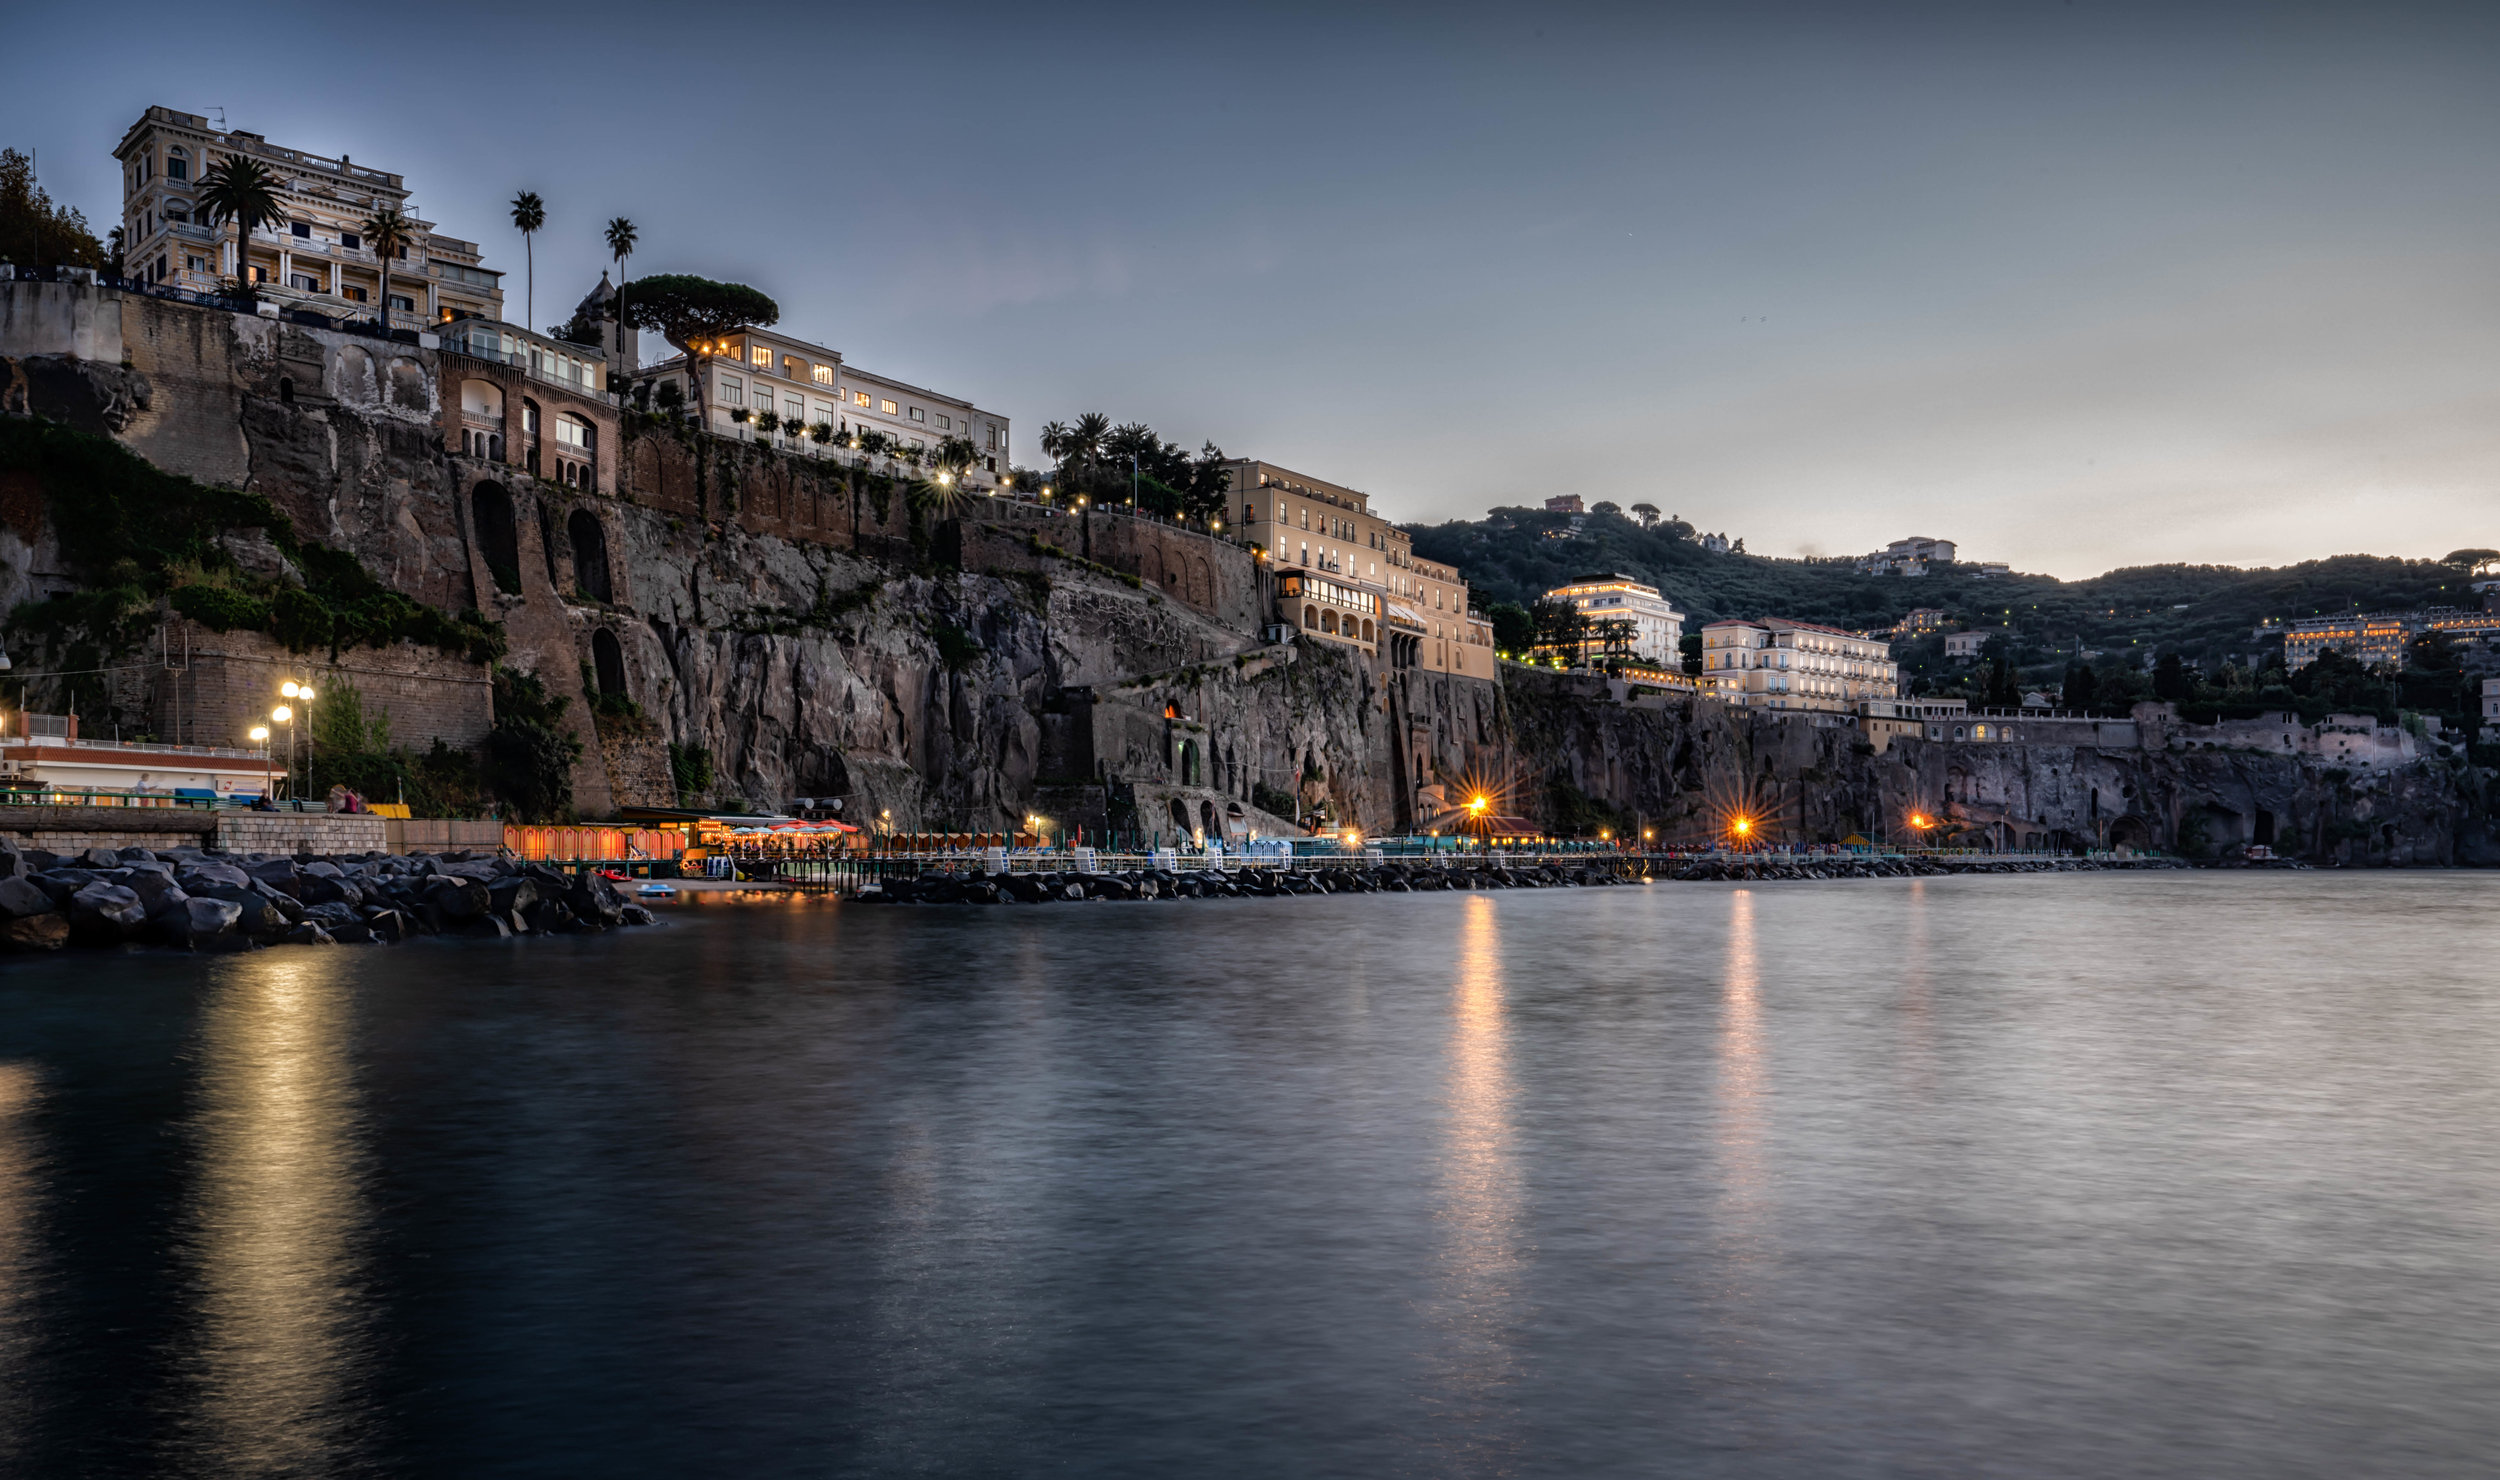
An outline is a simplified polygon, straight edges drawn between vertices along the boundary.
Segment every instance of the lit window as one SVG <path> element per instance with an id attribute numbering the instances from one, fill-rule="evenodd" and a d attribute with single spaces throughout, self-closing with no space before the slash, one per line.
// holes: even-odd
<path id="1" fill-rule="evenodd" d="M 769 368 L 772 362 L 772 353 L 768 346 L 761 345 L 754 345 L 751 351 L 752 364 L 760 368 Z"/>
<path id="2" fill-rule="evenodd" d="M 880 400 L 879 407 L 884 414 L 891 415 L 897 414 L 899 408 L 894 400 Z"/>
<path id="3" fill-rule="evenodd" d="M 852 399 L 854 404 L 863 407 L 871 405 L 871 397 L 866 391 L 853 392 Z"/>
<path id="4" fill-rule="evenodd" d="M 816 365 L 812 367 L 811 376 L 814 383 L 822 385 L 833 385 L 834 377 L 832 366 Z"/>

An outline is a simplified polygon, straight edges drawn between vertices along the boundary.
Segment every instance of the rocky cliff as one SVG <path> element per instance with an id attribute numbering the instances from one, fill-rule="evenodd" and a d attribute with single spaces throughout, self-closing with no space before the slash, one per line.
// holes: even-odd
<path id="1" fill-rule="evenodd" d="M 669 753 L 709 755 L 713 800 L 830 797 L 903 830 L 996 830 L 1041 809 L 1065 821 L 1154 833 L 1280 826 L 1295 811 L 1378 832 L 1434 826 L 1437 799 L 1486 788 L 1510 811 L 1559 830 L 1640 829 L 1675 842 L 1709 838 L 1740 814 L 1777 839 L 1902 838 L 1916 815 L 1948 834 L 2014 846 L 2151 846 L 2210 851 L 2253 841 L 2324 860 L 2408 864 L 2487 859 L 2481 776 L 2448 759 L 2356 774 L 2293 758 L 2163 744 L 2135 749 L 1898 741 L 1880 755 L 1853 730 L 1771 719 L 1696 700 L 1617 699 L 1603 683 L 1514 669 L 1498 684 L 1385 667 L 1346 647 L 1259 635 L 1274 600 L 1237 548 L 1148 521 L 911 499 L 893 476 L 822 455 L 703 437 L 496 364 L 246 315 L 52 285 L 0 284 L 0 405 L 112 436 L 162 469 L 263 494 L 303 535 L 349 553 L 392 591 L 499 623 L 509 666 L 542 679 L 583 747 L 573 794 L 583 813 L 681 801 Z M 404 643 L 331 655 L 380 695 L 465 683 L 458 706 L 402 697 L 401 744 L 475 711 L 482 667 Z M 0 603 L 12 608 L 69 582 L 32 489 L 0 469 Z M 198 739 L 235 723 L 190 684 L 117 685 L 97 722 Z M 559 413 L 591 428 L 589 463 L 542 462 L 538 432 Z M 227 632 L 220 662 L 287 664 L 279 636 Z M 26 302 L 36 290 L 97 294 L 81 311 Z M 182 651 L 181 622 L 167 612 L 146 649 Z M 223 546 L 260 560 L 248 530 Z M 75 345 L 45 326 L 79 323 Z"/>

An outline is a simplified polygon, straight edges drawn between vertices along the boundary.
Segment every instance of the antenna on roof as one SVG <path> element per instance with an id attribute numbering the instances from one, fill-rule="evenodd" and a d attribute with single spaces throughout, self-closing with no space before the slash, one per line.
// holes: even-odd
<path id="1" fill-rule="evenodd" d="M 216 127 L 221 131 L 227 131 L 228 127 L 225 117 L 225 110 L 221 107 L 212 107 L 209 111 L 216 115 Z"/>

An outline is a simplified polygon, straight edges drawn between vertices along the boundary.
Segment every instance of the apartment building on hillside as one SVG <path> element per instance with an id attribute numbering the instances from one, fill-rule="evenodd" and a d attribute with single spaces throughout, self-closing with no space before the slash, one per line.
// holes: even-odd
<path id="1" fill-rule="evenodd" d="M 2283 628 L 2285 666 L 2294 669 L 2305 667 L 2330 648 L 2370 666 L 2403 667 L 2408 662 L 2410 645 L 2418 638 L 2437 630 L 2465 648 L 2500 645 L 2500 614 L 2475 609 L 2439 607 L 2407 612 L 2347 613 L 2293 620 Z"/>
<path id="2" fill-rule="evenodd" d="M 1467 587 L 1453 569 L 1413 555 L 1411 536 L 1372 511 L 1368 494 L 1256 459 L 1235 459 L 1226 464 L 1240 518 L 1233 534 L 1262 554 L 1281 579 L 1280 620 L 1306 634 L 1384 658 L 1392 665 L 1491 679 L 1496 671 L 1490 624 L 1469 609 Z"/>
<path id="3" fill-rule="evenodd" d="M 1956 546 L 1954 541 L 1915 536 L 1891 542 L 1885 549 L 1861 558 L 1857 567 L 1859 574 L 1917 576 L 1924 576 L 1930 563 L 1952 563 L 1956 558 Z"/>
<path id="4" fill-rule="evenodd" d="M 964 476 L 966 487 L 985 492 L 998 488 L 1009 470 L 1009 419 L 981 409 L 968 401 L 848 366 L 838 351 L 777 331 L 749 327 L 727 335 L 706 347 L 693 373 L 702 375 L 712 431 L 722 436 L 769 439 L 798 451 L 827 451 L 807 431 L 818 424 L 833 426 L 840 441 L 869 430 L 883 433 L 901 447 L 928 451 L 947 439 L 963 439 L 973 447 L 973 463 Z M 684 356 L 672 356 L 649 367 L 652 390 L 669 383 L 691 404 L 695 398 Z M 779 429 L 765 433 L 759 416 L 773 414 Z"/>
<path id="5" fill-rule="evenodd" d="M 1769 618 L 1754 621 L 1734 620 L 1711 623 L 1703 628 L 1704 674 L 1713 696 L 1733 705 L 1782 711 L 1853 713 L 1864 700 L 1897 698 L 1898 672 L 1886 642 L 1815 624 Z"/>
<path id="6" fill-rule="evenodd" d="M 270 143 L 255 133 L 214 128 L 204 117 L 152 106 L 128 129 L 114 152 L 124 171 L 124 270 L 133 279 L 211 293 L 223 278 L 246 277 L 268 299 L 337 317 L 382 319 L 382 261 L 363 239 L 363 223 L 379 209 L 397 209 L 417 226 L 416 242 L 395 254 L 390 266 L 389 324 L 415 329 L 466 316 L 499 321 L 504 311 L 500 272 L 482 267 L 478 244 L 438 233 L 417 213 L 401 175 Z M 210 223 L 198 201 L 201 179 L 214 164 L 235 156 L 257 159 L 275 175 L 286 222 L 252 232 L 239 271 L 232 223 Z"/>

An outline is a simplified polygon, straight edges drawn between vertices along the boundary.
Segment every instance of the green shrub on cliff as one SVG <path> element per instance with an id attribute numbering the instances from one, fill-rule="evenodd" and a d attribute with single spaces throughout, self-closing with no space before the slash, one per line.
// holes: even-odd
<path id="1" fill-rule="evenodd" d="M 114 440 L 32 417 L 0 417 L 0 473 L 30 474 L 44 491 L 47 514 L 70 570 L 90 588 L 86 593 L 21 607 L 8 619 L 11 627 L 62 641 L 75 632 L 113 652 L 126 651 L 152 627 L 155 601 L 169 596 L 175 610 L 215 630 L 263 630 L 297 652 L 329 651 L 409 640 L 485 664 L 501 656 L 506 646 L 500 627 L 475 612 L 447 613 L 387 588 L 353 554 L 298 537 L 286 516 L 262 493 L 206 485 L 156 468 Z M 302 577 L 301 585 L 243 571 L 218 536 L 256 529 Z"/>
<path id="2" fill-rule="evenodd" d="M 573 810 L 571 771 L 583 752 L 581 742 L 559 728 L 568 699 L 550 694 L 536 677 L 497 667 L 493 675 L 496 722 L 486 740 L 482 779 L 509 817 L 526 823 L 568 820 Z"/>

